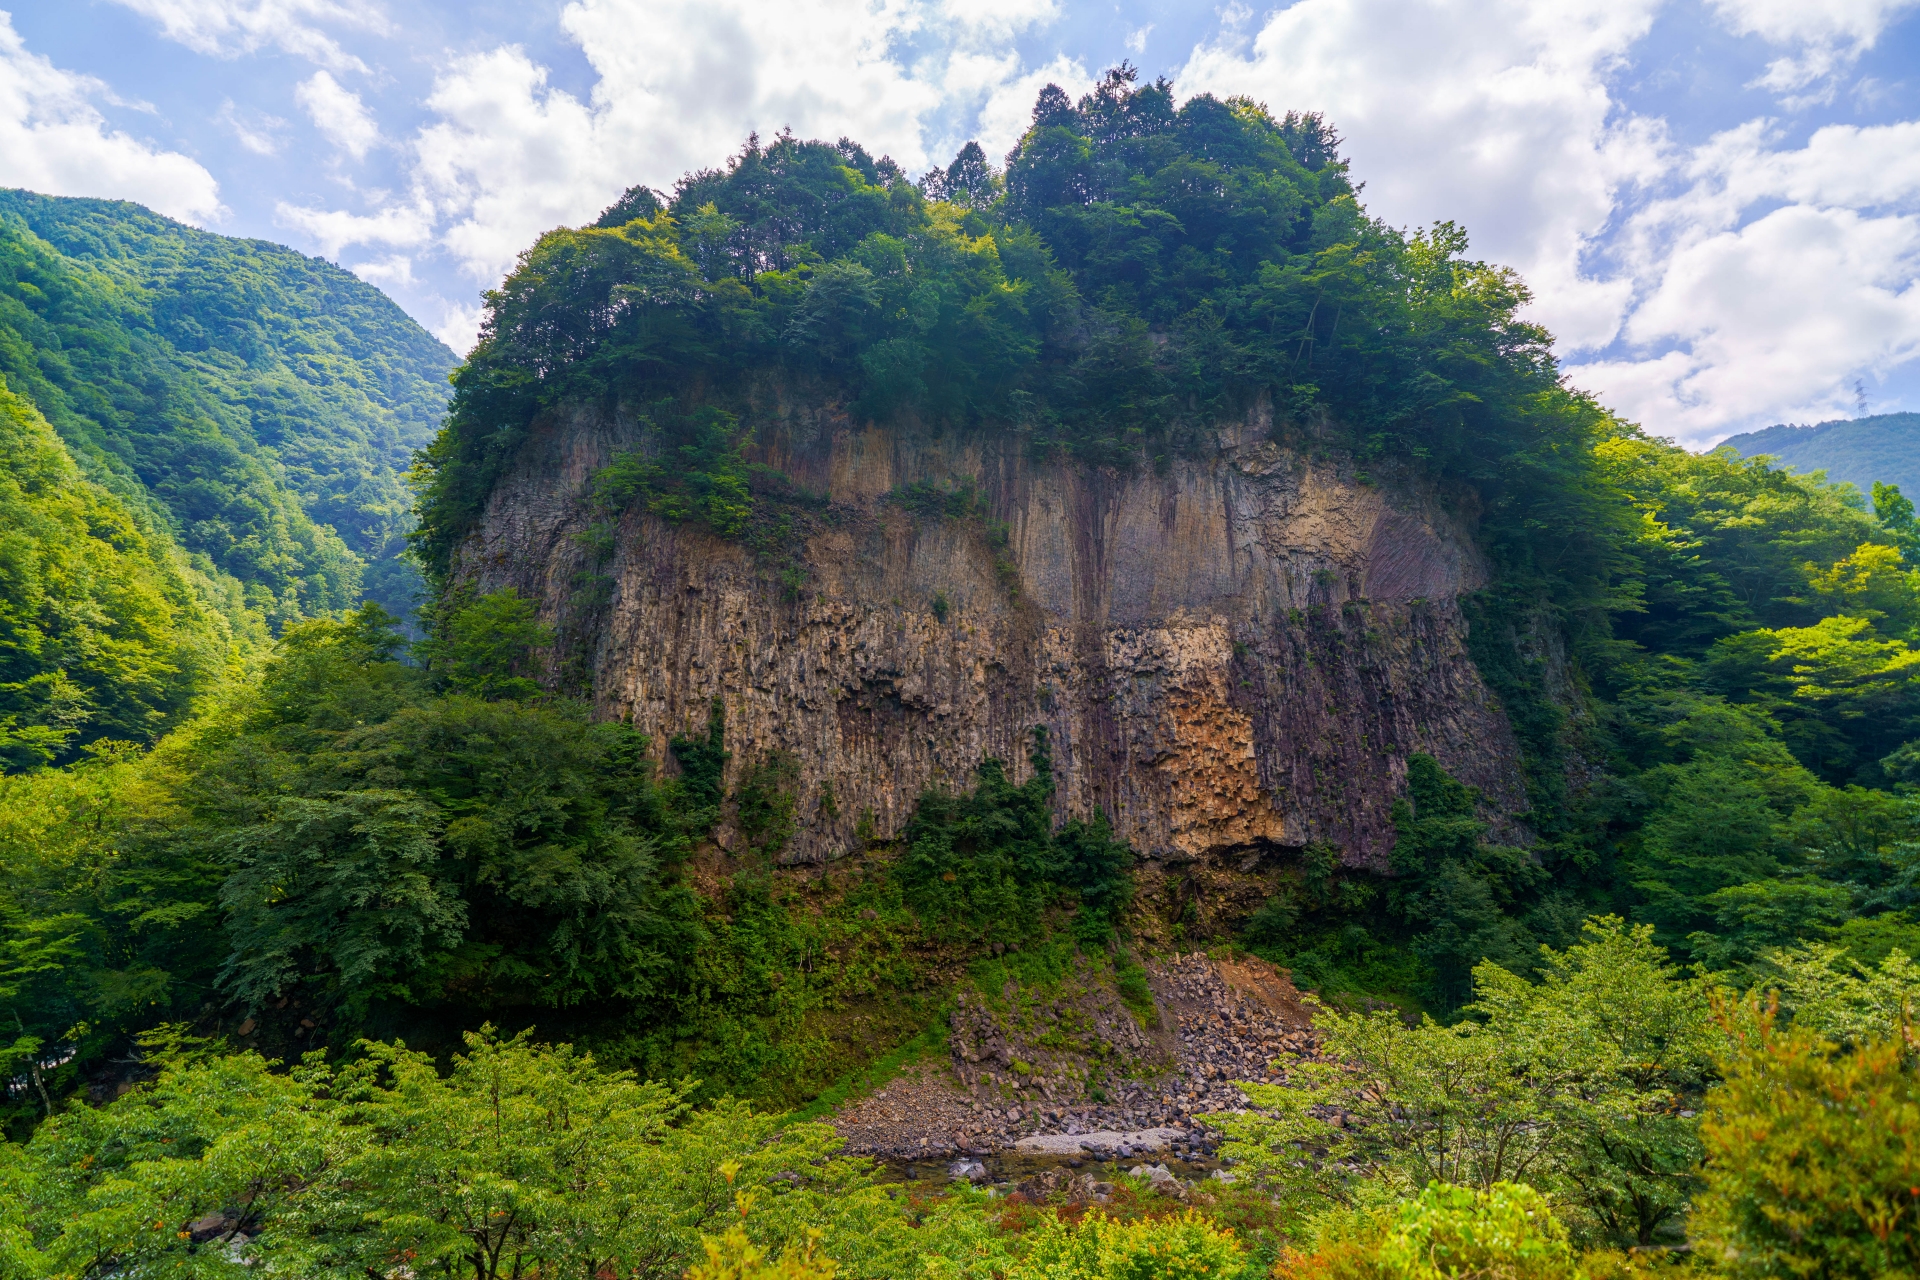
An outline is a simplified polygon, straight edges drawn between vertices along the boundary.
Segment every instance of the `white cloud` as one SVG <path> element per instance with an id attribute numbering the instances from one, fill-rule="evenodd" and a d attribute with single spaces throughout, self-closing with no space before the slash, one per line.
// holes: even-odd
<path id="1" fill-rule="evenodd" d="M 386 257 L 352 265 L 349 269 L 360 278 L 383 288 L 410 287 L 417 283 L 412 270 L 413 263 L 410 257 L 400 254 L 393 254 Z"/>
<path id="2" fill-rule="evenodd" d="M 939 15 L 967 38 L 1001 42 L 1036 26 L 1042 26 L 1057 19 L 1060 13 L 1058 0 L 941 0 Z"/>
<path id="3" fill-rule="evenodd" d="M 1040 90 L 1048 83 L 1056 83 L 1074 97 L 1091 84 L 1092 76 L 1082 62 L 1060 55 L 1047 65 L 1022 73 L 1011 60 L 993 66 L 991 75 L 979 75 L 971 84 L 962 79 L 963 59 L 956 58 L 946 83 L 954 99 L 979 102 L 974 128 L 970 136 L 979 141 L 993 164 L 1000 164 L 1004 155 L 1013 149 L 1031 124 L 1033 107 Z"/>
<path id="4" fill-rule="evenodd" d="M 187 155 L 159 149 L 113 128 L 92 102 L 93 97 L 112 98 L 103 82 L 56 68 L 48 59 L 30 53 L 5 12 L 0 12 L 0 171 L 6 183 L 50 194 L 132 199 L 183 221 L 202 222 L 221 216 L 218 185 L 208 170 Z"/>
<path id="5" fill-rule="evenodd" d="M 389 30 L 387 21 L 377 8 L 363 0 L 117 0 L 119 4 L 159 23 L 164 36 L 200 53 L 220 57 L 235 57 L 273 47 L 335 70 L 366 70 L 364 62 L 347 52 L 319 24 L 330 24 L 379 34 Z"/>
<path id="6" fill-rule="evenodd" d="M 1757 36 L 1776 46 L 1793 47 L 1797 52 L 1774 60 L 1755 84 L 1783 94 L 1794 109 L 1831 100 L 1836 80 L 1870 49 L 1891 20 L 1920 0 L 1820 0 L 1815 4 L 1800 0 L 1710 0 L 1723 23 L 1738 34 Z"/>
<path id="7" fill-rule="evenodd" d="M 444 299 L 435 298 L 441 316 L 426 326 L 453 351 L 463 355 L 471 349 L 477 337 L 484 315 L 483 307 L 476 303 L 450 302 Z"/>
<path id="8" fill-rule="evenodd" d="M 1056 16 L 1052 0 L 795 0 L 775 7 L 756 0 L 574 0 L 560 19 L 599 77 L 586 99 L 550 85 L 547 69 L 513 44 L 457 58 L 444 65 L 425 104 L 435 118 L 412 139 L 412 193 L 368 214 L 280 206 L 280 221 L 307 233 L 334 255 L 355 243 L 411 252 L 433 241 L 473 279 L 492 284 L 542 231 L 589 220 L 636 181 L 667 190 L 687 170 L 717 164 L 753 130 L 766 136 L 788 126 L 802 137 L 851 137 L 913 172 L 946 158 L 969 135 L 997 152 L 1018 140 L 1039 87 L 1049 79 L 1084 82 L 1085 69 L 1063 58 L 1029 71 L 1008 45 L 1014 36 Z M 956 112 L 978 126 L 956 138 L 933 137 Z M 446 325 L 477 324 L 477 312 L 450 311 Z"/>
<path id="9" fill-rule="evenodd" d="M 1820 128 L 1800 149 L 1778 149 L 1779 135 L 1767 121 L 1754 121 L 1716 136 L 1694 151 L 1680 171 L 1689 184 L 1677 194 L 1649 202 L 1626 221 L 1620 251 L 1645 292 L 1624 328 L 1630 350 L 1660 354 L 1640 359 L 1622 357 L 1580 366 L 1574 376 L 1629 416 L 1698 442 L 1762 420 L 1843 415 L 1852 409 L 1851 383 L 1864 371 L 1879 376 L 1920 353 L 1920 184 L 1920 123 Z"/>
<path id="10" fill-rule="evenodd" d="M 231 99 L 226 99 L 215 119 L 234 135 L 241 147 L 252 154 L 270 156 L 277 154 L 282 143 L 278 132 L 285 127 L 286 121 L 277 117 L 240 110 Z"/>
<path id="11" fill-rule="evenodd" d="M 1850 210 L 1791 205 L 1773 211 L 1751 224 L 1689 243 L 1670 259 L 1658 287 L 1635 313 L 1628 334 L 1638 344 L 1683 343 L 1655 360 L 1600 362 L 1575 370 L 1578 379 L 1630 416 L 1683 438 L 1704 441 L 1734 422 L 1850 416 L 1853 406 L 1852 382 L 1863 367 L 1879 376 L 1920 353 L 1920 217 L 1865 218 Z"/>
<path id="12" fill-rule="evenodd" d="M 1853 381 L 1920 357 L 1920 221 L 1920 123 L 1824 126 L 1796 149 L 1773 121 L 1755 119 L 1688 150 L 1673 143 L 1664 121 L 1626 113 L 1615 90 L 1663 1 L 1304 0 L 1268 19 L 1249 40 L 1229 24 L 1223 42 L 1195 50 L 1181 87 L 1253 94 L 1277 109 L 1322 109 L 1345 135 L 1371 211 L 1401 226 L 1451 217 L 1472 231 L 1476 254 L 1519 267 L 1537 294 L 1533 313 L 1557 333 L 1573 379 L 1648 428 L 1701 444 L 1742 426 L 1850 411 Z M 1849 64 L 1911 0 L 1843 0 L 1822 6 L 1775 0 L 1717 0 L 1722 22 L 1834 68 Z"/>
<path id="13" fill-rule="evenodd" d="M 281 202 L 276 207 L 276 222 L 303 233 L 319 247 L 322 256 L 337 259 L 346 246 L 360 244 L 381 245 L 396 248 L 418 248 L 433 240 L 435 211 L 432 204 L 423 201 L 382 207 L 371 214 L 357 214 L 346 211 L 308 208 Z"/>
<path id="14" fill-rule="evenodd" d="M 358 159 L 363 159 L 372 145 L 379 140 L 379 126 L 358 95 L 342 87 L 324 68 L 298 85 L 295 91 L 296 101 L 323 135 L 339 149 Z"/>
<path id="15" fill-rule="evenodd" d="M 1629 282 L 1591 276 L 1581 265 L 1591 239 L 1607 227 L 1623 187 L 1661 169 L 1667 144 L 1659 122 L 1622 116 L 1607 82 L 1654 19 L 1659 0 L 1570 0 L 1563 4 L 1512 0 L 1305 0 L 1271 17 L 1249 42 L 1201 46 L 1176 80 L 1184 92 L 1245 93 L 1280 109 L 1322 110 L 1344 135 L 1371 212 L 1401 226 L 1453 219 L 1470 229 L 1476 255 L 1513 265 L 1525 275 L 1539 297 L 1535 312 L 1571 348 L 1598 348 L 1613 340 L 1632 295 Z"/>

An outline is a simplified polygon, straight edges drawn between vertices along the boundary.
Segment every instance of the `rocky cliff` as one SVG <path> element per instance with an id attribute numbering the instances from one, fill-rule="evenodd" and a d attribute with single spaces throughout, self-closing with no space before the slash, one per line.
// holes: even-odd
<path id="1" fill-rule="evenodd" d="M 712 698 L 723 699 L 734 772 L 781 750 L 799 761 L 797 831 L 782 857 L 815 862 L 900 830 L 924 787 L 965 788 L 983 756 L 1000 756 L 1020 778 L 1033 725 L 1050 729 L 1063 812 L 1102 810 L 1150 864 L 1204 898 L 1210 869 L 1247 872 L 1318 840 L 1338 846 L 1349 865 L 1385 866 L 1408 753 L 1426 751 L 1508 813 L 1525 806 L 1514 733 L 1468 657 L 1458 596 L 1483 584 L 1485 569 L 1464 526 L 1430 495 L 1392 475 L 1362 477 L 1335 456 L 1278 445 L 1258 412 L 1189 456 L 1126 472 L 1035 459 L 1014 435 L 863 427 L 822 406 L 785 402 L 759 413 L 753 455 L 830 499 L 795 524 L 784 576 L 744 544 L 631 510 L 594 551 L 589 478 L 621 449 L 645 445 L 632 421 L 586 408 L 540 421 L 457 562 L 457 575 L 484 590 L 510 585 L 540 601 L 576 668 L 586 673 L 597 709 L 665 738 L 703 723 Z M 898 496 L 914 483 L 953 486 L 973 482 L 991 518 L 916 514 Z"/>

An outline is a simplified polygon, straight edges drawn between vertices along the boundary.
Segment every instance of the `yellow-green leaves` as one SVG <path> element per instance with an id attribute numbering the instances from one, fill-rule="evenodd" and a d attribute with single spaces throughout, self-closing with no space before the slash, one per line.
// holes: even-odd
<path id="1" fill-rule="evenodd" d="M 1912 1275 L 1920 1266 L 1920 1082 L 1909 1025 L 1903 1020 L 1896 1037 L 1867 1039 L 1845 1052 L 1803 1026 L 1783 1032 L 1763 1013 L 1747 1018 L 1724 1084 L 1713 1092 L 1703 1130 L 1707 1148 L 1706 1187 L 1694 1215 L 1694 1232 L 1701 1251 L 1727 1277 L 1886 1277 Z"/>
<path id="2" fill-rule="evenodd" d="M 1095 1209 L 1074 1226 L 1049 1216 L 1028 1237 L 1025 1255 L 1007 1274 L 1007 1280 L 1235 1280 L 1246 1273 L 1246 1253 L 1231 1233 L 1191 1211 L 1177 1218 L 1116 1221 Z"/>

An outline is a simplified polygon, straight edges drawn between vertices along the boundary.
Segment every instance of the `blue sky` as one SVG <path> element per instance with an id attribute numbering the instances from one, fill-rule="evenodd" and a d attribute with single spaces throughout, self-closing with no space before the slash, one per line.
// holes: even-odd
<path id="1" fill-rule="evenodd" d="M 588 220 L 635 180 L 666 188 L 688 168 L 720 164 L 750 130 L 853 137 L 919 171 L 976 137 L 999 155 L 1019 136 L 1037 89 L 1052 79 L 1075 93 L 1123 57 L 1185 92 L 1246 93 L 1279 109 L 1324 110 L 1342 132 L 1371 211 L 1399 226 L 1461 221 L 1480 255 L 1519 268 L 1575 382 L 1655 432 L 1699 445 L 1757 425 L 1920 407 L 1920 0 L 1300 0 L 1292 5 L 1180 4 L 1165 0 L 583 0 L 459 5 L 388 0 L 36 0 L 13 7 L 0 31 L 0 184 L 131 199 L 215 231 L 277 240 L 339 262 L 379 285 L 459 351 L 472 342 L 481 295 L 543 229 Z"/>

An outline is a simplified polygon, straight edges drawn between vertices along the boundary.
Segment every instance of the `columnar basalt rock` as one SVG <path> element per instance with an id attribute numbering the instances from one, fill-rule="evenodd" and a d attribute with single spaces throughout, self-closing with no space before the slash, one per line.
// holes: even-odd
<path id="1" fill-rule="evenodd" d="M 862 838 L 897 835 L 925 787 L 965 788 L 982 757 L 998 756 L 1021 778 L 1034 725 L 1050 730 L 1063 814 L 1109 813 L 1119 833 L 1162 871 L 1234 862 L 1329 841 L 1351 865 L 1385 867 L 1407 754 L 1425 750 L 1508 813 L 1525 806 L 1514 733 L 1468 657 L 1458 596 L 1483 584 L 1486 571 L 1466 529 L 1434 495 L 1388 471 L 1366 479 L 1337 458 L 1279 446 L 1258 413 L 1184 454 L 1123 471 L 1036 456 L 1014 432 L 862 428 L 820 405 L 775 401 L 755 416 L 754 456 L 828 497 L 779 552 L 806 569 L 798 585 L 740 543 L 630 509 L 615 527 L 610 552 L 589 551 L 590 476 L 620 449 L 643 444 L 630 420 L 584 409 L 541 422 L 458 560 L 457 574 L 483 590 L 511 584 L 535 598 L 562 635 L 555 671 L 574 662 L 602 715 L 629 717 L 659 742 L 704 722 L 711 699 L 722 698 L 735 771 L 770 750 L 792 751 L 800 763 L 798 830 L 782 856 L 797 861 L 829 860 Z M 889 497 L 916 483 L 951 486 L 972 482 L 993 520 L 914 514 Z"/>

